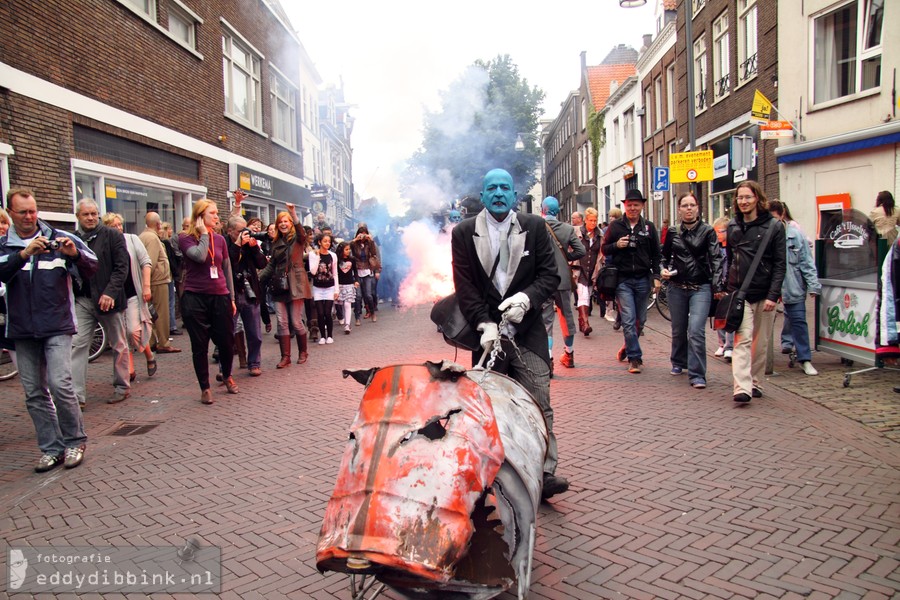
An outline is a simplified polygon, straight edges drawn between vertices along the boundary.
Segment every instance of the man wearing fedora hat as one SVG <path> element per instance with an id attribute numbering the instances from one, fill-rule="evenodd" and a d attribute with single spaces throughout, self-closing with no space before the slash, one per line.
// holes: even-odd
<path id="1" fill-rule="evenodd" d="M 618 269 L 618 283 L 616 289 L 616 301 L 621 315 L 625 344 L 624 353 L 619 351 L 619 359 L 629 361 L 628 372 L 635 374 L 642 371 L 642 352 L 639 342 L 640 330 L 646 321 L 650 290 L 657 292 L 660 286 L 660 246 L 658 234 L 652 222 L 645 220 L 641 214 L 646 201 L 639 190 L 633 189 L 627 192 L 623 206 L 625 216 L 612 222 L 606 232 L 601 248 L 604 255 Z"/>

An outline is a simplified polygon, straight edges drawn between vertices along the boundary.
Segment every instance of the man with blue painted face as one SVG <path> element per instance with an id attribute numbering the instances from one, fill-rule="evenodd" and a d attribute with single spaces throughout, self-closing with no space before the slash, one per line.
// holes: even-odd
<path id="1" fill-rule="evenodd" d="M 553 413 L 550 403 L 550 359 L 547 334 L 541 316 L 541 306 L 559 287 L 559 278 L 552 243 L 543 220 L 539 216 L 515 212 L 516 196 L 511 175 L 503 169 L 493 169 L 484 176 L 481 201 L 485 209 L 472 218 L 465 219 L 454 227 L 451 240 L 454 284 L 461 311 L 472 326 L 482 333 L 480 350 L 473 353 L 473 365 L 479 361 L 483 352 L 490 352 L 496 340 L 500 339 L 505 355 L 498 355 L 492 369 L 513 378 L 533 395 L 541 407 L 546 419 L 550 440 L 544 466 L 542 498 L 546 499 L 568 489 L 568 480 L 555 475 L 557 463 L 557 446 L 553 428 Z"/>

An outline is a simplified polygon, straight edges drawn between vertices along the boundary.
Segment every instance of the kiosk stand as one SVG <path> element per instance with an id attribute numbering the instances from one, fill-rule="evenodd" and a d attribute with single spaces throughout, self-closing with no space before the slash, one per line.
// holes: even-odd
<path id="1" fill-rule="evenodd" d="M 852 375 L 883 368 L 899 370 L 884 366 L 884 358 L 876 352 L 876 317 L 880 287 L 880 266 L 887 251 L 886 240 L 879 240 L 872 223 L 865 214 L 855 209 L 844 209 L 840 215 L 835 214 L 825 225 L 823 238 L 816 241 L 817 266 L 822 292 L 816 303 L 816 344 L 818 349 L 839 356 L 843 364 L 851 366 L 857 361 L 869 367 L 844 374 L 843 387 L 849 387 Z"/>

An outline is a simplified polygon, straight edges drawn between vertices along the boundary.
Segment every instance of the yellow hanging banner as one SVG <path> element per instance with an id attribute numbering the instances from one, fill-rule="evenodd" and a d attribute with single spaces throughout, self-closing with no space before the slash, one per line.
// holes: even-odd
<path id="1" fill-rule="evenodd" d="M 769 121 L 772 109 L 772 104 L 759 90 L 755 90 L 754 98 L 751 111 L 750 123 L 759 124 L 764 124 Z"/>

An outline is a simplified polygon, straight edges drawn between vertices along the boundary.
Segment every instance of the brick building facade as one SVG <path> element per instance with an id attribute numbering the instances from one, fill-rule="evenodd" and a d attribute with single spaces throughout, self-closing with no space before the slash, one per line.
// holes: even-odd
<path id="1" fill-rule="evenodd" d="M 298 102 L 300 44 L 280 6 L 275 1 L 105 0 L 75 4 L 58 0 L 27 2 L 15 0 L 0 4 L 0 187 L 23 186 L 34 188 L 43 218 L 59 223 L 74 223 L 73 206 L 80 197 L 95 197 L 104 212 L 110 210 L 124 214 L 128 231 L 141 230 L 145 212 L 156 209 L 166 220 L 180 222 L 195 199 L 209 195 L 225 212 L 229 207 L 226 191 L 241 188 L 250 193 L 245 211 L 269 222 L 286 201 L 310 207 L 309 180 L 304 178 Z"/>
<path id="2" fill-rule="evenodd" d="M 745 178 L 757 180 L 771 199 L 779 197 L 779 175 L 774 153 L 778 140 L 760 140 L 758 126 L 749 123 L 754 94 L 757 89 L 776 105 L 778 101 L 777 0 L 689 0 L 678 4 L 676 45 L 678 93 L 678 151 L 687 151 L 689 142 L 688 119 L 688 98 L 695 103 L 695 150 L 713 150 L 715 161 L 715 180 L 697 185 L 704 217 L 711 222 L 720 216 L 732 216 L 732 193 L 737 183 Z M 749 136 L 753 141 L 756 153 L 755 165 L 746 173 L 734 169 L 729 159 L 732 136 Z M 693 12 L 692 27 L 693 65 L 688 66 L 685 23 L 687 7 Z M 688 90 L 686 68 L 693 68 L 695 89 Z M 673 197 L 689 189 L 689 184 L 675 184 L 672 189 Z"/>

